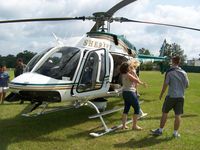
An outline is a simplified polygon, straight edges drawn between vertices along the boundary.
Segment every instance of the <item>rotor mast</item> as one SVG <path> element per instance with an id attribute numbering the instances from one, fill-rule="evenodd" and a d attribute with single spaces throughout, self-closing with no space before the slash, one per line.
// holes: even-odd
<path id="1" fill-rule="evenodd" d="M 110 31 L 110 23 L 112 22 L 112 18 L 108 13 L 104 12 L 95 12 L 97 13 L 93 13 L 94 19 L 95 23 L 96 21 L 95 31 L 108 32 Z"/>

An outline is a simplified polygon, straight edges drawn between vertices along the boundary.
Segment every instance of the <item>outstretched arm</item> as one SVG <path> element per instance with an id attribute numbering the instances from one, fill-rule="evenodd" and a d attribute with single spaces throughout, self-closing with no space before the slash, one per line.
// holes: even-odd
<path id="1" fill-rule="evenodd" d="M 135 84 L 140 84 L 145 86 L 146 88 L 146 83 L 142 82 L 139 78 L 134 76 L 130 73 L 128 73 L 128 77 L 131 81 L 137 83 Z"/>

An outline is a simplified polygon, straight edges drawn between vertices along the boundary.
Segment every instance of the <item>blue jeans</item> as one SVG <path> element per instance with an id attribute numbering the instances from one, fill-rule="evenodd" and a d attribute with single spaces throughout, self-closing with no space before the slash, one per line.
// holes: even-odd
<path id="1" fill-rule="evenodd" d="M 126 114 L 128 114 L 129 111 L 131 106 L 134 108 L 134 114 L 139 114 L 140 108 L 136 92 L 130 91 L 123 91 L 122 96 L 123 94 L 124 104 L 124 109 L 123 113 Z"/>

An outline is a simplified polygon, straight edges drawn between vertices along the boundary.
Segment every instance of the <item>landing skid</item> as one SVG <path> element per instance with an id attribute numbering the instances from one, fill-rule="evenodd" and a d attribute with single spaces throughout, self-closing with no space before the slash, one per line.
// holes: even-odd
<path id="1" fill-rule="evenodd" d="M 119 126 L 114 126 L 110 128 L 107 126 L 103 118 L 103 116 L 119 111 L 123 109 L 124 108 L 116 108 L 106 111 L 100 112 L 98 108 L 97 108 L 95 104 L 90 101 L 88 101 L 82 105 L 78 103 L 73 104 L 75 105 L 69 106 L 62 106 L 58 107 L 48 108 L 48 102 L 35 102 L 31 104 L 26 108 L 22 114 L 22 116 L 29 117 L 35 117 L 41 115 L 50 113 L 55 112 L 72 108 L 78 108 L 81 106 L 85 105 L 89 105 L 93 107 L 96 110 L 97 114 L 95 115 L 89 116 L 90 119 L 95 118 L 100 118 L 100 120 L 103 126 L 104 130 L 104 131 L 99 133 L 97 132 L 93 132 L 88 135 L 90 135 L 94 137 L 99 137 L 106 134 L 116 130 L 122 127 L 122 124 L 118 125 Z M 140 110 L 140 114 L 138 118 L 139 119 L 144 117 L 148 114 L 142 112 L 144 111 Z M 132 123 L 132 120 L 130 120 L 125 123 L 127 124 Z M 51 110 L 48 110 L 49 109 Z M 35 112 L 36 111 L 38 112 Z"/>
<path id="2" fill-rule="evenodd" d="M 90 136 L 95 137 L 99 137 L 106 134 L 116 130 L 122 128 L 122 124 L 120 124 L 120 125 L 112 127 L 113 128 L 108 128 L 108 130 L 104 130 L 106 131 L 100 133 L 94 132 L 90 133 Z M 131 121 L 133 120 L 130 120 L 126 122 L 126 125 L 133 122 Z"/>
<path id="3" fill-rule="evenodd" d="M 95 115 L 89 116 L 90 119 L 99 117 L 104 128 L 104 131 L 99 133 L 95 132 L 93 132 L 89 133 L 90 136 L 95 137 L 99 137 L 111 132 L 112 132 L 118 129 L 122 128 L 122 124 L 118 125 L 119 126 L 114 126 L 110 128 L 109 129 L 105 122 L 103 118 L 103 116 L 109 114 L 122 110 L 124 108 L 115 108 L 107 111 L 101 112 L 99 110 L 92 102 L 88 101 L 87 103 L 93 107 L 94 107 L 94 108 L 97 112 L 97 114 Z M 140 109 L 140 114 L 138 118 L 139 119 L 144 117 L 147 116 L 147 113 L 143 113 L 142 109 L 141 111 Z M 133 122 L 131 121 L 133 120 L 130 120 L 126 122 L 126 125 Z"/>
<path id="4" fill-rule="evenodd" d="M 54 107 L 50 109 L 51 108 L 48 108 L 49 103 L 47 102 L 35 102 L 31 104 L 24 110 L 24 113 L 23 111 L 22 116 L 29 117 L 35 117 L 37 116 L 46 114 L 55 112 L 68 109 L 73 108 L 75 107 L 69 106 L 60 106 Z"/>

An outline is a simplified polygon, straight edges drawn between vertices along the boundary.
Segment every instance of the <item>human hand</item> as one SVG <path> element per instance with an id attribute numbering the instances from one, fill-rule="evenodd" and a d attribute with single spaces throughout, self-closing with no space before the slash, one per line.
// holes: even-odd
<path id="1" fill-rule="evenodd" d="M 162 100 L 162 94 L 160 94 L 159 99 L 160 100 Z"/>
<path id="2" fill-rule="evenodd" d="M 144 81 L 142 85 L 146 88 L 148 86 L 147 82 L 146 84 Z"/>

